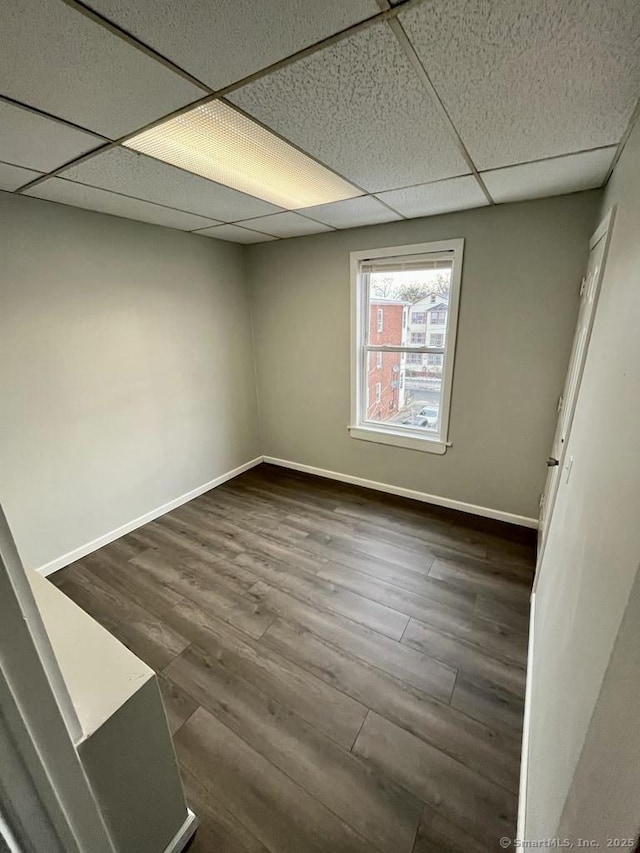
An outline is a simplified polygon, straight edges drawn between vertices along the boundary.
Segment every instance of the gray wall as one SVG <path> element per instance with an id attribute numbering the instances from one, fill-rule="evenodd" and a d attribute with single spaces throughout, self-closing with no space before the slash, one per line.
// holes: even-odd
<path id="1" fill-rule="evenodd" d="M 36 568 L 115 529 L 259 455 L 259 448 L 250 321 L 242 247 L 93 212 L 0 193 L 0 498 L 24 561 Z"/>
<path id="2" fill-rule="evenodd" d="M 257 362 L 259 403 L 263 454 L 534 518 L 546 471 L 544 462 L 549 450 L 576 317 L 579 289 L 600 194 L 592 192 L 563 197 L 495 207 L 252 246 L 248 251 Z M 454 445 L 442 456 L 350 439 L 346 429 L 349 421 L 350 304 L 349 251 L 443 239 L 465 237 L 465 248 L 457 354 L 453 389 L 450 438 Z"/>
<path id="3" fill-rule="evenodd" d="M 625 688 L 625 680 L 637 687 L 637 670 L 640 645 L 638 598 L 634 595 L 610 665 L 610 656 L 640 561 L 640 235 L 640 125 L 636 125 L 607 189 L 601 214 L 618 205 L 594 328 L 567 452 L 574 458 L 569 484 L 562 481 L 551 525 L 537 592 L 533 652 L 526 837 L 536 839 L 556 836 L 565 800 L 568 808 L 561 828 L 589 838 L 597 823 L 601 835 L 623 836 L 639 829 L 640 813 L 638 765 L 632 770 L 630 762 L 637 760 L 640 744 L 636 696 Z M 593 764 L 596 756 L 606 757 L 605 766 Z M 634 702 L 636 713 L 628 713 L 628 702 Z M 609 672 L 603 687 L 603 677 L 609 663 Z"/>

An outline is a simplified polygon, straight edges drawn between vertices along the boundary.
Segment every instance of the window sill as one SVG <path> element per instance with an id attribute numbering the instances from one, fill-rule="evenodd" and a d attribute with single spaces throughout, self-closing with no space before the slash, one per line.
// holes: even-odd
<path id="1" fill-rule="evenodd" d="M 410 435 L 387 429 L 381 429 L 374 427 L 359 425 L 348 427 L 351 438 L 394 446 L 442 455 L 446 452 L 449 445 L 439 439 Z"/>

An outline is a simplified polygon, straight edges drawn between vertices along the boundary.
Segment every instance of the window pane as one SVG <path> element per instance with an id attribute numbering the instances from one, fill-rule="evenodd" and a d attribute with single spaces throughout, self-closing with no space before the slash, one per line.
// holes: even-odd
<path id="1" fill-rule="evenodd" d="M 438 432 L 442 390 L 442 355 L 414 353 L 383 353 L 369 352 L 367 356 L 364 420 L 376 423 L 384 423 L 395 429 L 419 429 L 429 433 Z"/>
<path id="2" fill-rule="evenodd" d="M 444 347 L 446 343 L 446 329 L 450 296 L 451 268 L 388 271 L 369 273 L 368 342 L 372 345 L 423 346 Z"/>

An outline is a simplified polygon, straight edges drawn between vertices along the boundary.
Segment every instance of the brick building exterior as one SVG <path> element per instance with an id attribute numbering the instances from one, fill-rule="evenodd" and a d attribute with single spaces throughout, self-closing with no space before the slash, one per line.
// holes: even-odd
<path id="1" fill-rule="evenodd" d="M 404 401 L 404 376 L 401 367 L 401 353 L 369 353 L 369 362 L 367 366 L 367 419 L 385 421 L 397 414 Z M 370 301 L 369 332 L 369 343 L 373 345 L 403 345 L 406 339 L 407 329 L 407 302 L 399 300 L 372 297 Z"/>

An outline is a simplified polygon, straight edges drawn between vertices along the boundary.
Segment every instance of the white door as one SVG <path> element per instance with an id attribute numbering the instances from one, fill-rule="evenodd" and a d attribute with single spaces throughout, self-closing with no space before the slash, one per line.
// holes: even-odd
<path id="1" fill-rule="evenodd" d="M 544 492 L 541 498 L 538 534 L 538 565 L 542 557 L 558 488 L 560 477 L 570 473 L 570 459 L 566 459 L 566 449 L 587 354 L 611 231 L 613 216 L 612 210 L 595 232 L 590 242 L 590 251 L 586 273 L 582 281 L 580 291 L 581 299 L 579 312 L 565 384 L 558 408 L 559 415 L 550 455 L 547 460 L 548 472 Z"/>

